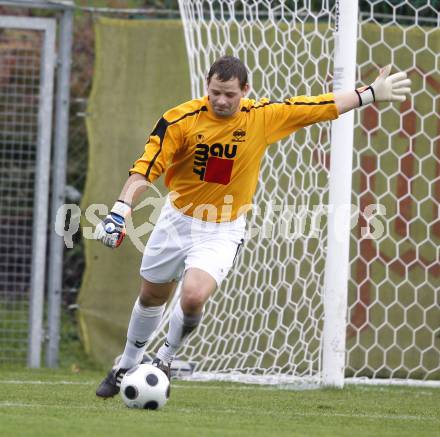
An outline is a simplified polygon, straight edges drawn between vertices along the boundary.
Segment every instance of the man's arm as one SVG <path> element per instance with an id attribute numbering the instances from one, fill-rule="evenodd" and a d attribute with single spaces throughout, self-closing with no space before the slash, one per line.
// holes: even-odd
<path id="1" fill-rule="evenodd" d="M 163 116 L 157 123 L 149 137 L 143 154 L 134 164 L 130 171 L 130 175 L 125 184 L 116 202 L 113 206 L 109 214 L 96 228 L 94 236 L 105 245 L 112 248 L 118 247 L 122 242 L 126 233 L 125 226 L 125 220 L 131 213 L 133 204 L 141 193 L 145 192 L 148 186 L 148 182 L 152 182 L 163 173 L 171 162 L 176 150 L 183 142 L 180 126 L 176 123 L 171 125 Z"/>
<path id="2" fill-rule="evenodd" d="M 401 72 L 390 75 L 391 65 L 381 69 L 379 74 L 375 81 L 369 86 L 351 91 L 345 91 L 335 92 L 335 101 L 339 114 L 342 114 L 356 108 L 375 102 L 404 101 L 406 98 L 406 94 L 410 94 L 410 87 L 411 81 L 407 77 L 406 72 Z"/>
<path id="3" fill-rule="evenodd" d="M 141 194 L 147 190 L 148 185 L 145 176 L 138 173 L 132 173 L 128 178 L 118 198 L 121 201 L 129 205 L 133 205 L 133 204 L 139 196 Z"/>
<path id="4" fill-rule="evenodd" d="M 126 181 L 118 199 L 113 206 L 110 212 L 102 222 L 97 225 L 95 232 L 95 239 L 99 240 L 108 247 L 115 248 L 121 244 L 126 234 L 125 225 L 125 220 L 131 213 L 132 205 L 141 193 L 145 192 L 148 185 L 145 176 L 138 173 L 133 173 Z"/>
<path id="5" fill-rule="evenodd" d="M 351 110 L 359 107 L 359 100 L 356 93 L 353 89 L 352 91 L 339 91 L 334 93 L 335 97 L 335 103 L 337 107 L 338 111 L 340 115 Z"/>

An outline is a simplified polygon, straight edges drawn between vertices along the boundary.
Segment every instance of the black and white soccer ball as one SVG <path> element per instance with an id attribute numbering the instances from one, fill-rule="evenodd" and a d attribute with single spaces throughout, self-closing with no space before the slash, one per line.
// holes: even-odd
<path id="1" fill-rule="evenodd" d="M 127 407 L 132 408 L 149 409 L 154 410 L 162 408 L 166 403 L 169 397 L 170 391 L 170 383 L 166 375 L 158 368 L 149 364 L 141 364 L 127 371 L 122 380 L 120 390 L 122 398 Z"/>

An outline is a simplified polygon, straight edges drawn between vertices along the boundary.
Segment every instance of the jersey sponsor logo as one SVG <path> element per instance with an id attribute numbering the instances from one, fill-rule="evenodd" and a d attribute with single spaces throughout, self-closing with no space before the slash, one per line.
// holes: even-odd
<path id="1" fill-rule="evenodd" d="M 235 142 L 244 142 L 246 133 L 243 129 L 238 129 L 233 132 L 233 136 L 232 141 Z"/>
<path id="2" fill-rule="evenodd" d="M 199 176 L 200 180 L 207 182 L 211 182 L 226 185 L 230 182 L 234 160 L 232 159 L 236 156 L 237 150 L 237 144 L 227 144 L 215 143 L 211 145 L 199 143 L 196 146 L 194 161 L 193 172 Z"/>

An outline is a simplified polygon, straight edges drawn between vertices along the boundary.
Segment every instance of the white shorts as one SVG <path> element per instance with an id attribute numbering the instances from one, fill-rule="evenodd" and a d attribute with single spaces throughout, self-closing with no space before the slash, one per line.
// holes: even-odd
<path id="1" fill-rule="evenodd" d="M 179 280 L 188 268 L 198 268 L 213 276 L 218 286 L 229 272 L 233 265 L 244 240 L 246 223 L 243 215 L 234 221 L 222 223 L 207 222 L 185 215 L 172 206 L 168 199 L 151 234 L 144 251 L 140 271 L 141 276 L 152 283 L 164 283 Z"/>

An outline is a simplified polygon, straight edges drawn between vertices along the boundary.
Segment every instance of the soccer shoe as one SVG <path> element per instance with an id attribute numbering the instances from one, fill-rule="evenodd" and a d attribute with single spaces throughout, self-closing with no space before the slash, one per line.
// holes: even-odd
<path id="1" fill-rule="evenodd" d="M 114 396 L 119 393 L 120 389 L 120 385 L 123 377 L 125 373 L 126 373 L 128 369 L 114 369 L 109 372 L 105 378 L 99 385 L 96 391 L 96 396 L 104 398 L 109 398 Z"/>
<path id="2" fill-rule="evenodd" d="M 168 379 L 169 381 L 171 377 L 171 367 L 170 363 L 165 363 L 161 360 L 159 358 L 155 358 L 152 362 L 152 365 L 156 367 L 162 371 L 163 372 L 164 372 Z"/>

